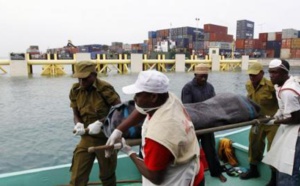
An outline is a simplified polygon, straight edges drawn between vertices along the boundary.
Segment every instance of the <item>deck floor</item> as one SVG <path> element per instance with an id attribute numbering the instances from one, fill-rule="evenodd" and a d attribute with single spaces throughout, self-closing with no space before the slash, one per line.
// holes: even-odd
<path id="1" fill-rule="evenodd" d="M 262 177 L 253 179 L 246 180 L 242 180 L 238 177 L 233 177 L 229 176 L 225 173 L 222 174 L 227 178 L 227 181 L 224 183 L 220 182 L 219 178 L 211 177 L 209 171 L 205 171 L 205 186 L 263 186 L 267 184 L 267 180 L 266 180 L 263 178 Z M 143 184 L 139 183 L 133 183 L 129 184 L 118 184 L 118 186 L 140 186 Z"/>
<path id="2" fill-rule="evenodd" d="M 266 185 L 268 181 L 267 181 L 261 177 L 260 178 L 256 178 L 247 180 L 242 180 L 238 177 L 235 177 L 229 176 L 225 173 L 222 174 L 227 178 L 227 181 L 224 183 L 220 182 L 219 178 L 211 177 L 209 171 L 205 171 L 205 186 L 262 186 Z"/>

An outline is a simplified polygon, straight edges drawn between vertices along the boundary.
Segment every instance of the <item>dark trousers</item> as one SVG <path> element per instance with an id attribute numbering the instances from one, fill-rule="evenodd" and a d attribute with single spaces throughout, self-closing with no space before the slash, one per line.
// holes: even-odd
<path id="1" fill-rule="evenodd" d="M 207 133 L 209 134 L 205 134 L 198 136 L 198 140 L 201 140 L 201 145 L 203 150 L 205 154 L 211 176 L 216 177 L 220 176 L 222 173 L 222 168 L 220 164 L 216 149 L 215 148 L 215 138 L 214 133 Z"/>

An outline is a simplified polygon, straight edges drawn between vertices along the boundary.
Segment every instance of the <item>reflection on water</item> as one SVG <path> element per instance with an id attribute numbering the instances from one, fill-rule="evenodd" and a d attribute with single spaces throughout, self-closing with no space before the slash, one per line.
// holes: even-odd
<path id="1" fill-rule="evenodd" d="M 29 78 L 25 77 L 19 78 L 1 74 L 0 79 L 1 90 L 0 93 L 0 122 L 1 126 L 0 135 L 0 173 L 10 172 L 56 165 L 70 163 L 72 156 L 72 152 L 80 137 L 73 137 L 72 130 L 74 125 L 72 119 L 72 113 L 69 104 L 68 94 L 71 85 L 78 80 L 70 77 L 71 73 L 65 76 L 59 77 L 44 77 L 39 75 L 39 71 L 35 71 L 36 73 Z M 229 92 L 246 95 L 244 85 L 248 78 L 246 72 L 212 72 L 209 76 L 209 80 L 215 87 L 216 93 Z M 120 89 L 126 85 L 133 83 L 138 75 L 136 74 L 123 75 L 113 74 L 99 77 L 109 82 L 113 85 L 120 95 L 123 101 L 133 98 L 132 96 L 123 94 Z M 170 90 L 180 97 L 181 89 L 185 83 L 192 79 L 193 73 L 166 73 L 170 80 Z M 298 66 L 292 73 L 300 75 Z"/>

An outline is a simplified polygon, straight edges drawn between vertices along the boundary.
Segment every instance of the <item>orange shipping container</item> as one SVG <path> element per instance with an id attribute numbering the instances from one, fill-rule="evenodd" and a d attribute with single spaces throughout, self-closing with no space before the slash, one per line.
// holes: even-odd
<path id="1" fill-rule="evenodd" d="M 238 49 L 244 49 L 245 47 L 245 39 L 237 39 L 235 42 L 235 48 Z"/>
<path id="2" fill-rule="evenodd" d="M 291 43 L 292 43 L 291 39 L 282 39 L 281 49 L 282 48 L 287 48 L 287 49 L 291 48 Z"/>

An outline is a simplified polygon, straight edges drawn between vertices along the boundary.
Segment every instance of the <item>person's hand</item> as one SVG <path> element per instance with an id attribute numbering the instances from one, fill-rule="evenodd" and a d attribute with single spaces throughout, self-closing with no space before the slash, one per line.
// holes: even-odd
<path id="1" fill-rule="evenodd" d="M 81 135 L 85 134 L 84 124 L 79 122 L 78 121 L 74 127 L 74 132 L 75 130 L 74 135 L 76 136 L 77 135 Z"/>
<path id="2" fill-rule="evenodd" d="M 120 142 L 122 137 L 122 131 L 118 130 L 119 129 L 114 129 L 114 130 L 108 139 L 106 145 L 113 145 L 117 142 Z M 114 151 L 109 150 L 105 150 L 105 156 L 106 158 L 110 157 L 113 152 Z"/>
<path id="3" fill-rule="evenodd" d="M 89 129 L 89 134 L 93 134 L 91 135 L 95 134 L 99 134 L 101 130 L 101 128 L 103 124 L 103 123 L 97 120 L 98 121 L 96 121 L 93 123 L 89 124 L 87 128 Z"/>
<path id="4" fill-rule="evenodd" d="M 122 146 L 121 147 L 123 148 L 120 149 L 121 151 L 129 156 L 134 153 L 136 153 L 136 152 L 132 150 L 130 146 L 126 144 L 126 141 L 123 137 L 122 140 Z"/>

